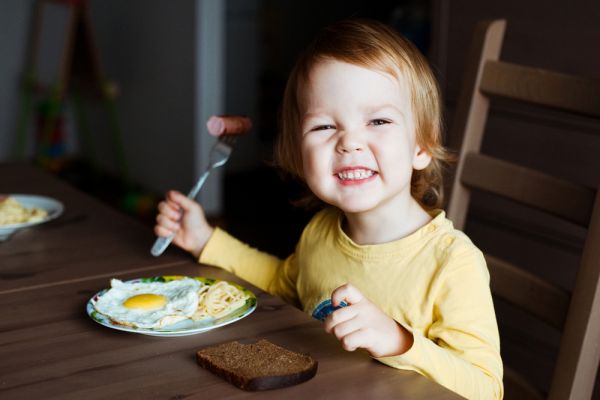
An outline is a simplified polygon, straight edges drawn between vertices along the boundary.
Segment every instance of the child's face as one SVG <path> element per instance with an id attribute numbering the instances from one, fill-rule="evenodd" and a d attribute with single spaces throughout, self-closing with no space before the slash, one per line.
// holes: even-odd
<path id="1" fill-rule="evenodd" d="M 327 61 L 317 64 L 311 72 L 309 81 L 303 91 L 302 106 L 302 155 L 304 176 L 308 185 L 316 196 L 348 213 L 362 213 L 390 206 L 406 207 L 412 199 L 410 195 L 410 184 L 413 169 L 424 169 L 432 158 L 416 144 L 415 125 L 411 104 L 410 91 L 404 78 L 398 79 L 389 74 L 337 61 Z"/>

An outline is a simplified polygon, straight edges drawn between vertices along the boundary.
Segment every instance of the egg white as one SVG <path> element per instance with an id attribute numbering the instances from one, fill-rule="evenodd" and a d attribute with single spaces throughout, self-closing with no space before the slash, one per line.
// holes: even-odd
<path id="1" fill-rule="evenodd" d="M 204 284 L 194 279 L 185 278 L 168 282 L 123 282 L 117 279 L 111 279 L 111 288 L 98 299 L 94 306 L 97 311 L 105 315 L 114 322 L 124 325 L 141 328 L 161 328 L 192 316 L 198 307 L 198 292 Z M 122 304 L 130 298 L 142 294 L 151 294 L 163 296 L 167 299 L 163 307 L 151 310 L 126 307 Z"/>

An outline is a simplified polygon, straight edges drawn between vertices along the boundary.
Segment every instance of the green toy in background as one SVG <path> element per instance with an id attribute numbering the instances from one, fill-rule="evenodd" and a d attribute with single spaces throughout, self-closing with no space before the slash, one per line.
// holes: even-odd
<path id="1" fill-rule="evenodd" d="M 37 122 L 36 127 L 36 146 L 35 151 L 37 163 L 46 169 L 54 173 L 59 173 L 65 168 L 66 158 L 66 149 L 64 125 L 63 104 L 58 99 L 51 95 L 48 99 L 41 100 L 37 106 L 37 111 L 36 118 Z"/>
<path id="2" fill-rule="evenodd" d="M 33 160 L 45 169 L 63 177 L 82 189 L 100 197 L 105 196 L 107 201 L 127 212 L 144 218 L 154 212 L 159 197 L 146 193 L 133 185 L 130 179 L 116 107 L 116 100 L 119 91 L 116 84 L 104 78 L 99 63 L 99 59 L 93 36 L 87 0 L 37 0 L 21 93 L 20 110 L 17 123 L 17 138 L 14 151 L 16 159 L 27 159 L 32 156 Z M 101 102 L 113 152 L 117 177 L 113 176 L 100 164 L 96 144 L 99 139 L 94 137 L 85 104 L 90 99 Z M 68 153 L 66 113 L 67 100 L 72 107 L 81 150 L 85 157 L 78 159 Z"/>

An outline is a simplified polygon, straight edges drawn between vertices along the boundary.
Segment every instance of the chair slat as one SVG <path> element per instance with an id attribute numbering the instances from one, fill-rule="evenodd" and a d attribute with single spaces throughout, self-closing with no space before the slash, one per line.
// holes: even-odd
<path id="1" fill-rule="evenodd" d="M 535 387 L 529 382 L 526 380 L 508 365 L 504 365 L 504 399 L 535 400 L 544 400 L 545 397 L 541 390 Z"/>
<path id="2" fill-rule="evenodd" d="M 479 189 L 549 213 L 587 228 L 586 240 L 572 296 L 564 289 L 552 285 L 542 278 L 499 259 L 486 255 L 491 277 L 492 293 L 562 331 L 560 348 L 548 396 L 548 400 L 563 399 L 584 399 L 591 398 L 600 359 L 600 246 L 600 194 L 596 197 L 597 190 L 556 178 L 538 171 L 479 154 L 485 131 L 490 101 L 497 97 L 512 100 L 515 106 L 528 104 L 593 118 L 594 127 L 600 117 L 600 79 L 583 77 L 500 61 L 499 54 L 502 47 L 506 20 L 481 21 L 476 28 L 465 72 L 465 89 L 461 93 L 455 115 L 452 137 L 463 138 L 447 215 L 460 230 L 464 227 L 469 206 L 472 189 Z M 507 398 L 513 394 L 517 398 L 536 398 L 529 385 L 508 369 L 504 377 Z"/>
<path id="3" fill-rule="evenodd" d="M 498 60 L 501 51 L 506 24 L 506 20 L 494 20 L 479 23 L 476 28 L 465 71 L 465 76 L 456 110 L 450 137 L 450 146 L 456 148 L 461 148 L 453 185 L 454 189 L 449 198 L 448 215 L 458 229 L 463 229 L 466 221 L 469 198 L 469 191 L 458 183 L 462 172 L 462 159 L 467 152 L 479 151 L 488 114 L 490 102 L 488 98 L 480 92 L 479 88 L 486 60 Z"/>
<path id="4" fill-rule="evenodd" d="M 547 106 L 590 116 L 600 117 L 600 79 L 585 78 L 499 61 L 486 61 L 479 90 L 487 94 L 519 100 L 543 106 Z"/>
<path id="5" fill-rule="evenodd" d="M 561 341 L 560 350 L 552 383 L 550 400 L 561 399 L 586 399 L 591 398 L 594 384 L 600 360 L 600 346 L 598 345 L 600 337 L 600 245 L 600 191 L 595 200 L 595 204 L 581 261 Z"/>
<path id="6" fill-rule="evenodd" d="M 461 179 L 462 184 L 502 196 L 532 207 L 542 210 L 583 226 L 587 227 L 594 202 L 594 190 L 581 185 L 576 184 L 524 167 L 517 165 L 482 154 L 471 153 L 466 155 L 463 173 Z"/>
<path id="7" fill-rule="evenodd" d="M 486 254 L 485 258 L 490 272 L 492 292 L 499 297 L 557 328 L 562 330 L 569 307 L 570 297 L 568 291 L 553 285 L 526 271 L 500 259 Z"/>

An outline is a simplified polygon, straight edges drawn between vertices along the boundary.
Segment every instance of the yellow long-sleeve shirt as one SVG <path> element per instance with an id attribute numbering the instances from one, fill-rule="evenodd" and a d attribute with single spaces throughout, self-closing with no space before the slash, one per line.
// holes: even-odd
<path id="1" fill-rule="evenodd" d="M 503 395 L 502 378 L 503 370 L 499 350 L 499 335 L 489 285 L 489 274 L 482 254 L 462 232 L 455 230 L 443 211 L 436 211 L 431 222 L 407 237 L 388 243 L 373 245 L 357 245 L 341 229 L 342 213 L 335 209 L 326 209 L 316 214 L 306 227 L 293 254 L 284 260 L 251 248 L 217 228 L 200 256 L 200 262 L 221 267 L 261 288 L 300 307 L 306 312 L 320 319 L 331 311 L 330 300 L 333 289 L 350 282 L 383 311 L 410 331 L 414 337 L 414 344 L 405 354 L 377 359 L 394 368 L 413 370 L 470 399 L 500 399 Z"/>

